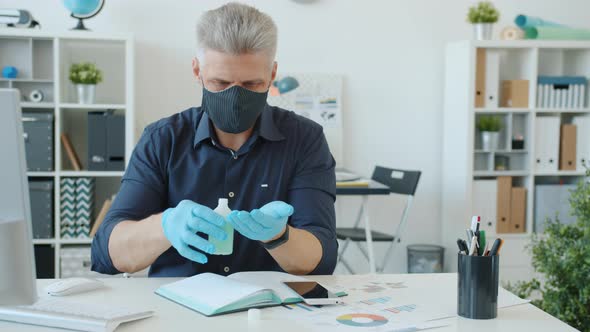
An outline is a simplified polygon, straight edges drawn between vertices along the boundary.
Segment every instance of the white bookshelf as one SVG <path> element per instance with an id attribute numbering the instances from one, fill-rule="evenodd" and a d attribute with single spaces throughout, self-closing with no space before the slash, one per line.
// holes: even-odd
<path id="1" fill-rule="evenodd" d="M 535 146 L 535 118 L 554 114 L 559 117 L 562 124 L 571 122 L 573 116 L 590 114 L 588 99 L 589 95 L 586 89 L 586 106 L 574 108 L 537 108 L 537 76 L 542 75 L 576 75 L 590 77 L 590 42 L 576 41 L 461 41 L 448 44 L 446 50 L 445 69 L 445 93 L 443 125 L 442 215 L 442 239 L 448 249 L 445 259 L 449 270 L 456 271 L 456 239 L 463 237 L 471 216 L 479 213 L 472 211 L 473 201 L 472 196 L 474 179 L 493 179 L 499 176 L 513 176 L 514 185 L 527 188 L 525 233 L 497 234 L 494 230 L 487 238 L 503 237 L 506 241 L 501 259 L 501 277 L 505 280 L 521 280 L 530 278 L 533 272 L 528 252 L 526 248 L 534 231 L 534 194 L 536 184 L 574 183 L 585 174 L 580 168 L 573 171 L 537 171 L 535 165 L 535 152 L 539 147 Z M 511 108 L 497 106 L 491 107 L 475 107 L 476 51 L 481 48 L 499 53 L 499 81 L 517 79 L 529 80 L 529 107 Z M 500 134 L 500 148 L 494 151 L 481 150 L 476 125 L 479 116 L 498 115 L 503 119 L 503 128 Z M 506 170 L 495 170 L 494 161 L 496 155 L 504 156 L 509 159 L 510 168 Z M 517 133 L 525 137 L 524 149 L 512 150 L 511 140 Z M 590 133 L 584 133 L 589 141 Z"/>
<path id="2" fill-rule="evenodd" d="M 60 251 L 67 246 L 89 246 L 93 240 L 88 238 L 74 239 L 60 239 L 60 179 L 64 177 L 95 177 L 94 219 L 98 213 L 105 199 L 115 194 L 118 190 L 123 171 L 88 171 L 86 163 L 87 147 L 87 112 L 98 110 L 114 110 L 116 114 L 124 115 L 125 121 L 125 166 L 128 162 L 134 145 L 134 49 L 132 36 L 89 32 L 76 32 L 70 31 L 55 33 L 40 30 L 10 29 L 0 29 L 0 66 L 13 65 L 19 69 L 19 76 L 15 79 L 0 78 L 0 88 L 18 88 L 24 98 L 21 102 L 21 109 L 28 112 L 51 111 L 54 116 L 54 170 L 45 172 L 27 172 L 28 178 L 37 178 L 52 179 L 54 186 L 54 239 L 33 239 L 34 246 L 52 246 L 54 250 L 54 272 L 56 277 L 60 277 Z M 94 62 L 103 72 L 104 81 L 96 87 L 96 104 L 88 105 L 77 104 L 75 87 L 69 80 L 68 75 L 71 64 L 85 61 Z M 59 135 L 66 131 L 83 166 L 81 171 L 73 171 L 61 144 Z M 25 98 L 32 89 L 41 89 L 45 96 L 43 102 L 37 103 L 29 101 Z"/>
<path id="3" fill-rule="evenodd" d="M 59 105 L 59 108 L 64 109 L 84 110 L 105 109 L 123 110 L 127 108 L 125 104 L 97 104 L 89 105 L 81 104 L 67 103 L 63 103 Z"/>

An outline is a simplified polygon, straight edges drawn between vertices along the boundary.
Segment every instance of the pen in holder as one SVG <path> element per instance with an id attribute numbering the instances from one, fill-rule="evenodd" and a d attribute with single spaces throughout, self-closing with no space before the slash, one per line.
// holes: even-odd
<path id="1" fill-rule="evenodd" d="M 472 256 L 458 253 L 458 296 L 457 301 L 458 315 L 462 317 L 473 319 L 492 319 L 497 317 L 497 313 L 499 278 L 499 256 Z"/>

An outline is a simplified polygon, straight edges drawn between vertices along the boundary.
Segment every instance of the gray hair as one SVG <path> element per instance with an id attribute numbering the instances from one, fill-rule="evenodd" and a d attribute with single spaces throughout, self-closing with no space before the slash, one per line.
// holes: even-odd
<path id="1" fill-rule="evenodd" d="M 197 25 L 197 57 L 203 62 L 203 54 L 206 49 L 209 49 L 235 55 L 263 52 L 270 56 L 271 60 L 274 60 L 277 47 L 277 28 L 274 22 L 270 16 L 253 7 L 243 4 L 233 2 L 224 5 L 216 9 L 210 10 L 204 13 Z"/>

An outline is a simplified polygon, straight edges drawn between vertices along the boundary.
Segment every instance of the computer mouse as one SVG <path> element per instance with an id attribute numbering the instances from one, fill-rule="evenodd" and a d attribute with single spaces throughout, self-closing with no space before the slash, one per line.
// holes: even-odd
<path id="1" fill-rule="evenodd" d="M 50 295 L 55 296 L 65 296 L 69 295 L 82 293 L 101 288 L 105 287 L 104 283 L 98 280 L 89 278 L 70 278 L 66 279 L 60 280 L 45 287 L 45 291 Z"/>

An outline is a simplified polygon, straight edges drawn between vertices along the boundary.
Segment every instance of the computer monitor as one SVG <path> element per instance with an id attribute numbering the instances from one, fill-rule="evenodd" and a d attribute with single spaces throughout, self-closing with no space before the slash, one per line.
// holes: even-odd
<path id="1" fill-rule="evenodd" d="M 0 89 L 0 232 L 0 305 L 9 305 L 32 304 L 37 297 L 34 258 L 33 251 L 31 217 L 23 133 L 20 104 L 20 92 L 15 89 Z"/>

